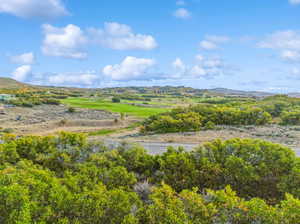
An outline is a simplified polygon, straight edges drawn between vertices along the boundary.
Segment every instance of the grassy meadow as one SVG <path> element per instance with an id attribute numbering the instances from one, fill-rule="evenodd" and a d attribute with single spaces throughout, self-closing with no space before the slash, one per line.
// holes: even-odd
<path id="1" fill-rule="evenodd" d="M 158 114 L 169 110 L 168 108 L 150 107 L 137 106 L 124 103 L 114 103 L 110 101 L 102 99 L 80 98 L 70 98 L 62 100 L 62 103 L 66 104 L 73 107 L 81 108 L 94 109 L 103 110 L 115 113 L 124 113 L 128 115 L 139 117 L 149 117 L 149 116 Z"/>

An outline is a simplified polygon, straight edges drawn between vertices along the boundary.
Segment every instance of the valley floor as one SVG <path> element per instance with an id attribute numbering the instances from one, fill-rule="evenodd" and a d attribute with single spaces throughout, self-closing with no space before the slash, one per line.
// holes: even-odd
<path id="1" fill-rule="evenodd" d="M 165 150 L 169 146 L 177 147 L 182 146 L 187 149 L 192 149 L 206 142 L 216 139 L 220 139 L 225 140 L 233 138 L 255 138 L 269 141 L 287 146 L 295 150 L 300 157 L 300 127 L 296 126 L 287 126 L 271 125 L 269 126 L 254 126 L 238 127 L 226 126 L 218 127 L 218 130 L 211 130 L 195 132 L 185 133 L 158 134 L 150 135 L 140 135 L 137 130 L 112 134 L 109 136 L 97 136 L 90 138 L 93 139 L 102 140 L 109 144 L 116 144 L 123 141 L 133 143 L 137 143 L 143 146 L 152 153 L 161 153 L 161 150 Z"/>
<path id="2" fill-rule="evenodd" d="M 122 121 L 119 114 L 101 110 L 76 108 L 75 113 L 70 113 L 67 106 L 44 105 L 31 108 L 12 107 L 5 109 L 5 114 L 0 114 L 0 130 L 11 129 L 12 132 L 18 135 L 46 135 L 53 134 L 62 131 L 88 133 L 90 140 L 101 140 L 110 145 L 114 145 L 124 141 L 131 143 L 137 143 L 143 146 L 152 153 L 160 153 L 165 150 L 169 146 L 177 147 L 182 146 L 187 149 L 191 149 L 206 142 L 216 139 L 220 139 L 224 140 L 234 138 L 256 138 L 265 140 L 284 145 L 294 149 L 300 157 L 300 126 L 281 126 L 277 125 L 236 127 L 228 126 L 219 126 L 217 130 L 211 130 L 187 133 L 158 134 L 150 135 L 143 135 L 139 134 L 139 128 L 134 126 L 137 121 L 141 121 L 141 118 L 128 117 Z"/>

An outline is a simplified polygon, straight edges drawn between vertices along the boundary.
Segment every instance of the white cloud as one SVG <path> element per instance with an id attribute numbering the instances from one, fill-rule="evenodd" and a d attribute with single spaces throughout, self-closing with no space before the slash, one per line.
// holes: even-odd
<path id="1" fill-rule="evenodd" d="M 87 29 L 91 37 L 92 41 L 99 43 L 105 47 L 117 50 L 152 50 L 158 46 L 155 39 L 150 35 L 139 34 L 135 34 L 130 26 L 124 24 L 120 24 L 115 22 L 105 23 L 104 29 L 99 29 L 93 28 Z"/>
<path id="2" fill-rule="evenodd" d="M 207 75 L 207 71 L 203 67 L 199 65 L 195 65 L 195 67 L 194 65 L 190 71 L 190 74 L 193 76 L 198 77 L 205 76 Z"/>
<path id="3" fill-rule="evenodd" d="M 267 38 L 263 41 L 258 44 L 258 46 L 262 48 L 279 49 L 283 49 L 300 50 L 300 32 L 299 32 L 292 30 L 289 30 L 285 31 L 279 31 L 267 36 Z"/>
<path id="4" fill-rule="evenodd" d="M 176 3 L 176 5 L 181 6 L 185 5 L 187 3 L 183 0 L 178 0 Z"/>
<path id="5" fill-rule="evenodd" d="M 45 37 L 43 43 L 42 50 L 45 55 L 50 56 L 62 57 L 76 59 L 83 59 L 87 57 L 87 53 L 82 50 L 83 45 L 87 44 L 87 40 L 82 30 L 77 26 L 71 24 L 66 26 L 67 27 L 58 28 L 48 24 L 43 25 L 43 29 Z"/>
<path id="6" fill-rule="evenodd" d="M 186 72 L 187 68 L 183 61 L 179 58 L 177 58 L 173 61 L 172 65 L 174 72 L 175 73 L 171 75 L 170 74 L 168 78 L 179 78 L 183 76 Z"/>
<path id="7" fill-rule="evenodd" d="M 214 50 L 218 48 L 218 46 L 214 43 L 210 41 L 204 40 L 200 42 L 200 47 L 205 50 Z"/>
<path id="8" fill-rule="evenodd" d="M 225 36 L 209 35 L 208 34 L 205 38 L 205 39 L 214 43 L 225 43 L 229 41 L 230 39 L 229 37 Z"/>
<path id="9" fill-rule="evenodd" d="M 1 0 L 0 3 L 0 13 L 6 13 L 25 18 L 36 17 L 40 17 L 53 18 L 67 15 L 69 14 L 67 10 L 65 8 L 61 0 Z"/>
<path id="10" fill-rule="evenodd" d="M 222 59 L 221 61 L 219 58 L 214 58 L 212 59 L 208 59 L 203 61 L 203 65 L 208 68 L 215 68 L 222 67 L 223 65 Z"/>
<path id="11" fill-rule="evenodd" d="M 47 83 L 51 84 L 52 85 L 56 85 L 77 86 L 84 86 L 86 87 L 93 86 L 98 79 L 98 76 L 95 74 L 87 72 L 88 73 L 80 73 L 76 74 L 72 73 L 61 73 L 50 75 L 47 79 Z"/>
<path id="12" fill-rule="evenodd" d="M 186 68 L 185 64 L 183 62 L 180 58 L 176 58 L 174 62 L 172 64 L 173 68 L 177 70 L 183 70 L 183 72 Z"/>
<path id="13" fill-rule="evenodd" d="M 229 40 L 230 42 L 230 38 L 226 36 L 208 35 L 200 42 L 200 47 L 205 50 L 214 50 L 219 48 L 218 44 L 223 44 L 228 42 Z"/>
<path id="14" fill-rule="evenodd" d="M 292 68 L 291 73 L 294 75 L 298 75 L 296 76 L 300 75 L 300 69 L 298 68 Z"/>
<path id="15" fill-rule="evenodd" d="M 143 78 L 147 78 L 147 73 L 149 69 L 153 67 L 156 63 L 155 60 L 151 59 L 139 58 L 128 56 L 121 63 L 121 64 L 112 65 L 108 65 L 103 68 L 103 74 L 110 77 L 113 80 L 121 81 L 128 80 L 138 80 Z"/>
<path id="16" fill-rule="evenodd" d="M 295 5 L 299 5 L 300 4 L 300 0 L 289 0 L 290 4 Z"/>
<path id="17" fill-rule="evenodd" d="M 300 51 L 284 50 L 283 52 L 282 50 L 281 57 L 282 59 L 293 62 L 300 62 Z"/>
<path id="18" fill-rule="evenodd" d="M 296 61 L 300 62 L 300 32 L 292 30 L 288 30 L 286 31 L 279 31 L 269 35 L 264 40 L 259 43 L 258 42 L 258 47 L 262 48 L 271 49 L 277 51 L 282 59 L 293 62 L 297 62 Z"/>
<path id="19" fill-rule="evenodd" d="M 191 13 L 186 9 L 184 8 L 180 8 L 178 9 L 174 12 L 174 16 L 178 18 L 185 19 L 187 19 L 191 17 Z"/>
<path id="20" fill-rule="evenodd" d="M 30 65 L 25 65 L 18 67 L 12 74 L 12 78 L 18 81 L 25 81 L 32 72 L 32 69 Z"/>
<path id="21" fill-rule="evenodd" d="M 195 56 L 195 59 L 200 62 L 204 60 L 204 56 L 199 54 Z"/>
<path id="22" fill-rule="evenodd" d="M 195 57 L 197 61 L 196 65 L 189 66 L 185 65 L 183 61 L 179 58 L 178 58 L 172 63 L 172 67 L 173 67 L 175 71 L 175 75 L 168 76 L 171 78 L 204 78 L 209 79 L 226 73 L 228 71 L 224 71 L 228 69 L 220 58 L 207 58 L 202 55 L 196 55 Z"/>
<path id="23" fill-rule="evenodd" d="M 25 53 L 20 55 L 13 56 L 10 58 L 12 63 L 21 64 L 25 64 L 29 65 L 30 64 L 34 64 L 35 62 L 35 57 L 33 53 L 34 52 L 27 52 L 29 53 Z"/>

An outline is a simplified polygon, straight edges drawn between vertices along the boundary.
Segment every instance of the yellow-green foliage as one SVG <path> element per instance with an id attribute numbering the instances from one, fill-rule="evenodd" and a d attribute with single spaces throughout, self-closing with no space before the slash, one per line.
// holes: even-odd
<path id="1" fill-rule="evenodd" d="M 200 147 L 192 152 L 187 152 L 182 149 L 170 149 L 165 153 L 155 156 L 149 155 L 142 147 L 123 145 L 113 150 L 107 149 L 102 143 L 88 143 L 85 136 L 81 134 L 62 133 L 58 136 L 38 137 L 31 136 L 18 138 L 12 135 L 3 136 L 0 148 L 0 224 L 29 224 L 33 223 L 58 224 L 64 223 L 135 224 L 177 223 L 198 224 L 231 223 L 245 224 L 252 223 L 281 224 L 298 224 L 300 219 L 300 161 L 289 148 L 263 141 L 234 139 L 223 142 L 218 140 Z"/>
<path id="2" fill-rule="evenodd" d="M 145 132 L 153 132 L 160 133 L 175 132 L 192 131 L 196 131 L 202 128 L 206 129 L 210 129 L 217 125 L 264 125 L 270 123 L 272 119 L 271 115 L 267 112 L 260 108 L 251 108 L 253 107 L 239 108 L 226 106 L 198 105 L 185 108 L 181 108 L 175 109 L 170 112 L 165 113 L 149 117 L 149 118 L 144 121 L 142 131 Z"/>

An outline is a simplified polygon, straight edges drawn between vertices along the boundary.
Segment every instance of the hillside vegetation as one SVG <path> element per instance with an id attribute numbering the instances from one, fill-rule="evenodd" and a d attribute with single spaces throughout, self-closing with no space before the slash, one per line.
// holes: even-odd
<path id="1" fill-rule="evenodd" d="M 48 223 L 70 223 L 128 224 L 185 223 L 196 224 L 231 223 L 298 224 L 300 219 L 300 161 L 289 148 L 263 141 L 235 139 L 223 142 L 217 140 L 200 147 L 191 152 L 170 148 L 166 153 L 156 156 L 149 155 L 142 147 L 124 145 L 111 151 L 99 143 L 88 143 L 83 135 L 62 133 L 58 136 L 38 137 L 31 136 L 19 138 L 12 136 L 4 136 L 0 149 L 0 223 Z"/>
<path id="2" fill-rule="evenodd" d="M 29 87 L 28 85 L 21 83 L 13 79 L 9 78 L 4 78 L 0 77 L 0 89 L 17 89 Z"/>
<path id="3" fill-rule="evenodd" d="M 273 123 L 284 125 L 300 125 L 300 99 L 296 98 L 291 98 L 284 95 L 278 95 L 259 100 L 251 100 L 239 101 L 232 99 L 206 100 L 197 105 L 191 105 L 188 107 L 180 107 L 165 113 L 155 115 L 148 118 L 144 121 L 141 130 L 142 133 L 166 133 L 179 132 L 198 131 L 202 129 L 214 129 L 216 125 L 244 126 L 249 125 L 259 126 L 260 125 L 266 125 Z"/>

